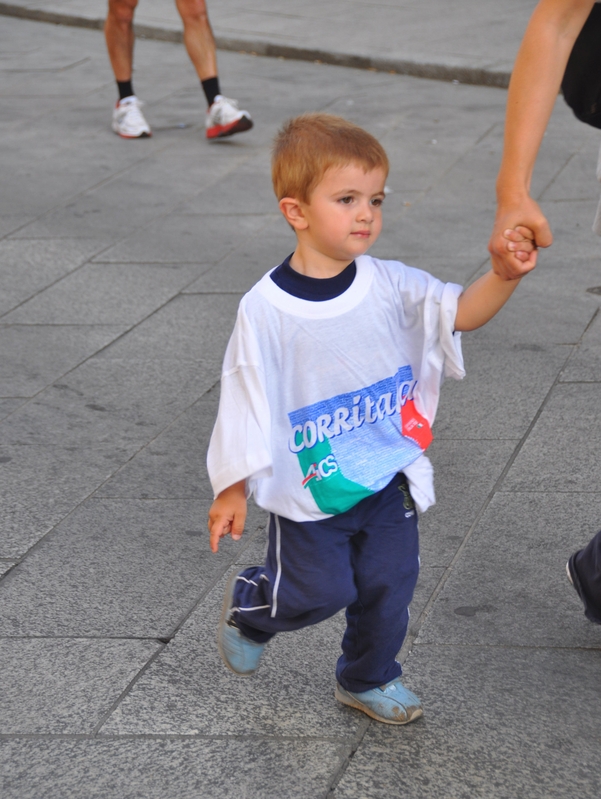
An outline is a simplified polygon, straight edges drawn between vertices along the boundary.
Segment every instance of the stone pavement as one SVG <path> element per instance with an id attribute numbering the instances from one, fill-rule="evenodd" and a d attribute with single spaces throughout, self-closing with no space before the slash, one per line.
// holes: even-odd
<path id="1" fill-rule="evenodd" d="M 209 12 L 219 48 L 223 49 L 367 68 L 482 85 L 506 86 L 521 37 L 536 0 L 463 0 L 453 3 L 443 0 L 306 0 L 220 0 L 209 4 Z M 106 0 L 10 0 L 0 3 L 0 14 L 9 14 L 87 27 L 102 27 L 106 13 Z M 173 0 L 141 0 L 135 16 L 139 34 L 151 38 L 181 41 L 181 22 Z"/>
<path id="2" fill-rule="evenodd" d="M 202 101 L 196 78 L 180 44 L 138 41 L 136 83 L 156 135 L 145 141 L 123 141 L 109 131 L 115 91 L 100 32 L 7 18 L 2 19 L 0 266 L 0 465 L 2 476 L 0 615 L 0 794 L 3 799 L 380 799 L 386 798 L 595 799 L 601 794 L 601 628 L 588 623 L 563 571 L 567 556 L 596 533 L 601 520 L 599 383 L 601 376 L 600 294 L 599 241 L 590 230 L 598 193 L 594 172 L 599 133 L 577 122 L 559 100 L 536 171 L 535 189 L 553 225 L 557 241 L 503 312 L 485 328 L 463 337 L 468 377 L 445 385 L 431 452 L 437 474 L 438 504 L 422 517 L 422 570 L 403 658 L 407 685 L 424 699 L 424 718 L 404 729 L 380 725 L 332 698 L 342 618 L 273 641 L 255 678 L 243 680 L 225 671 L 213 640 L 223 584 L 230 571 L 262 558 L 264 514 L 254 510 L 241 543 L 225 541 L 215 557 L 207 548 L 206 517 L 211 498 L 203 460 L 217 404 L 220 364 L 240 295 L 293 248 L 293 238 L 277 211 L 269 180 L 269 141 L 283 118 L 319 108 L 347 116 L 378 135 L 393 162 L 383 235 L 372 252 L 428 269 L 443 279 L 466 283 L 486 268 L 486 246 L 494 209 L 494 180 L 501 148 L 505 91 L 315 64 L 220 52 L 223 86 L 256 116 L 256 129 L 234 140 L 208 144 L 202 136 Z"/>

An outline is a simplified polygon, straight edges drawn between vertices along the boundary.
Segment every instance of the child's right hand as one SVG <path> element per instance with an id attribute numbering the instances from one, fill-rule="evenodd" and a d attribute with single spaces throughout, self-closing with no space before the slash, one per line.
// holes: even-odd
<path id="1" fill-rule="evenodd" d="M 215 554 L 218 550 L 219 540 L 231 532 L 232 540 L 239 540 L 243 533 L 247 510 L 246 493 L 246 481 L 244 480 L 222 491 L 214 501 L 210 509 L 208 524 L 210 535 L 210 548 Z"/>

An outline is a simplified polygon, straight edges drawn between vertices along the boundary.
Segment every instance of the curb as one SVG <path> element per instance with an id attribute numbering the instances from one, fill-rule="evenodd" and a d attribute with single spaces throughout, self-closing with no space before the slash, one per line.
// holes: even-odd
<path id="1" fill-rule="evenodd" d="M 276 44 L 265 40 L 249 40 L 215 36 L 217 48 L 221 50 L 294 60 L 315 62 L 359 69 L 385 72 L 465 84 L 508 88 L 510 72 L 416 61 L 363 56 Z M 26 8 L 8 3 L 0 2 L 0 15 L 54 24 L 101 30 L 104 25 L 104 18 L 99 19 Z M 182 32 L 149 25 L 134 25 L 136 37 L 179 43 L 183 42 Z"/>

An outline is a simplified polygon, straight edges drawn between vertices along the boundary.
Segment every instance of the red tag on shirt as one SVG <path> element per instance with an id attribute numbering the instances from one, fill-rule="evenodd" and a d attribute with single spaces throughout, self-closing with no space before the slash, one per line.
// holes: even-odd
<path id="1" fill-rule="evenodd" d="M 421 449 L 425 451 L 432 441 L 433 437 L 430 426 L 426 418 L 421 415 L 415 407 L 414 400 L 409 398 L 401 407 L 402 434 L 415 442 Z"/>

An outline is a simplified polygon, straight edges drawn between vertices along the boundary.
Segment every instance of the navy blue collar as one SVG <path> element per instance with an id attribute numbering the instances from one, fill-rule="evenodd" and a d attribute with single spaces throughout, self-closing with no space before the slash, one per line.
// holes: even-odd
<path id="1" fill-rule="evenodd" d="M 304 275 L 294 270 L 290 265 L 291 254 L 269 275 L 279 288 L 295 297 L 306 300 L 319 302 L 333 299 L 341 295 L 352 285 L 356 275 L 356 266 L 355 261 L 351 262 L 342 272 L 332 278 L 315 278 Z"/>

